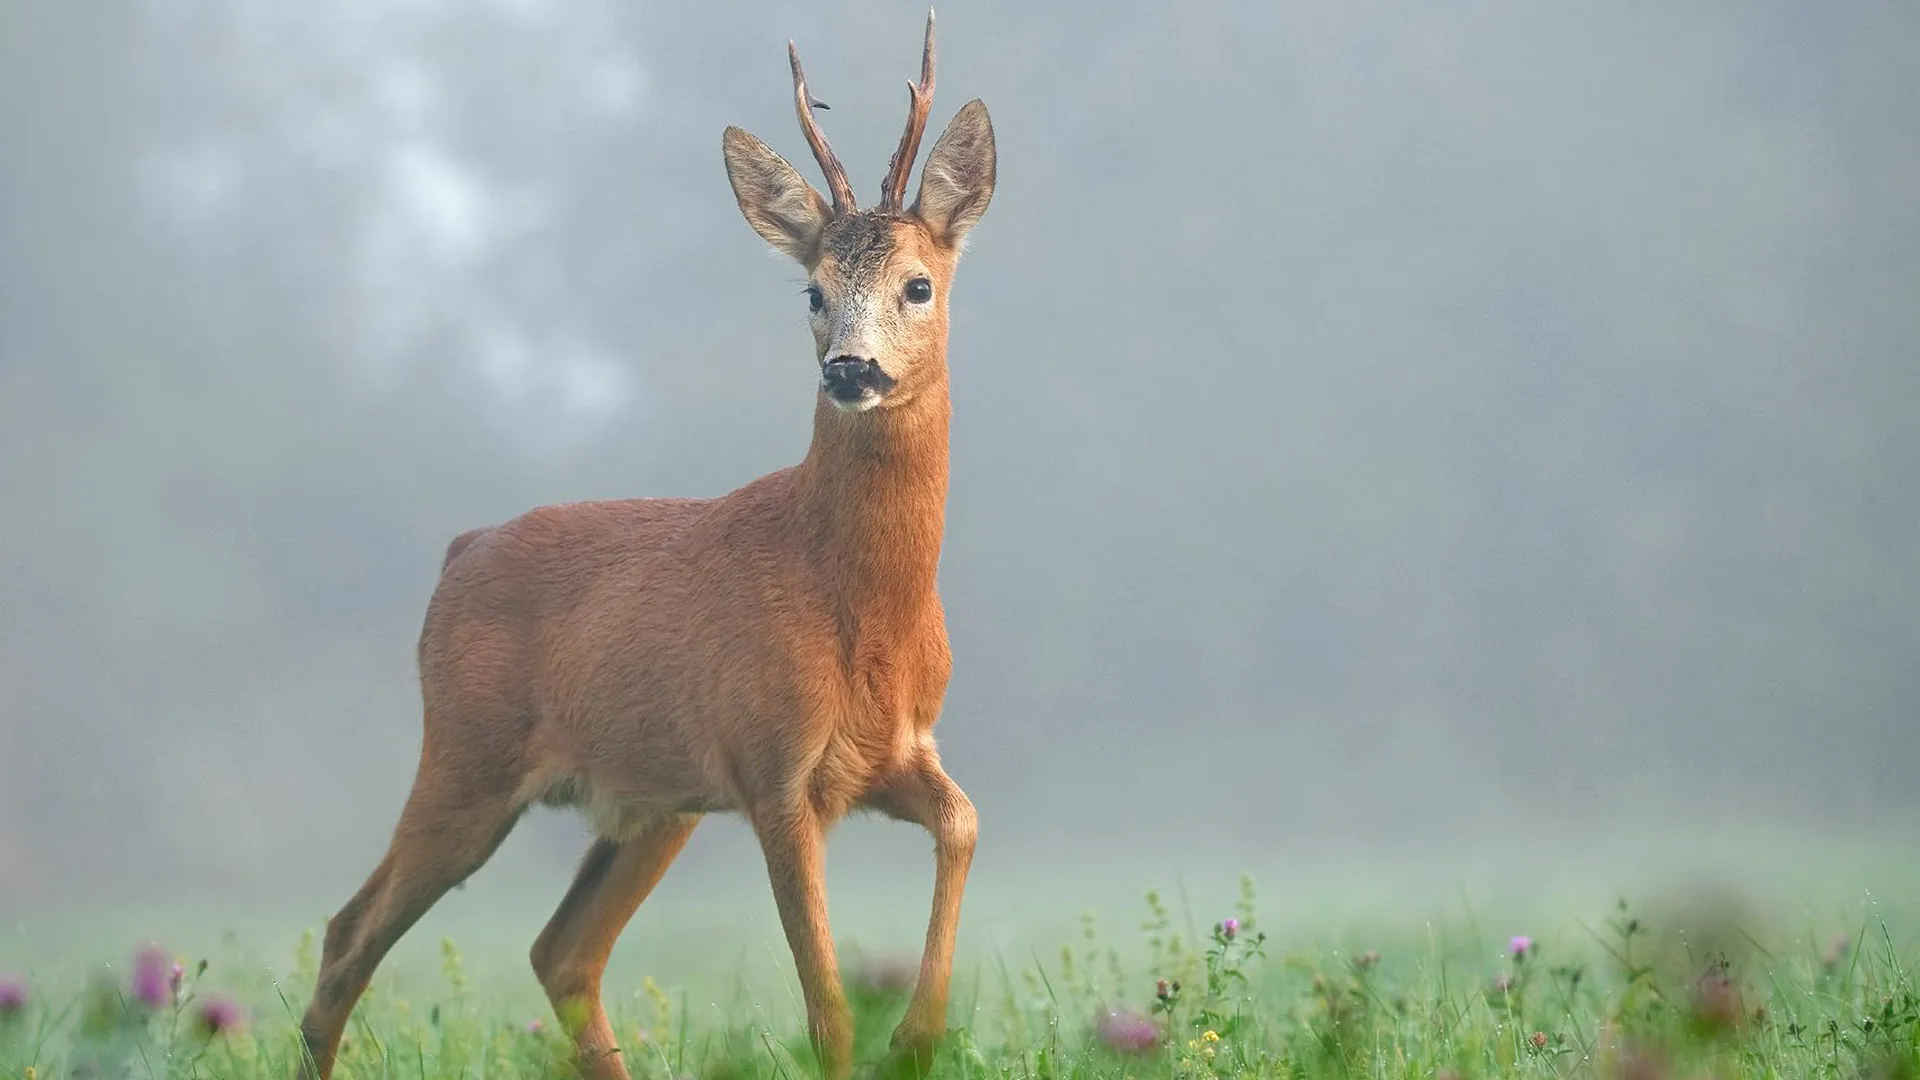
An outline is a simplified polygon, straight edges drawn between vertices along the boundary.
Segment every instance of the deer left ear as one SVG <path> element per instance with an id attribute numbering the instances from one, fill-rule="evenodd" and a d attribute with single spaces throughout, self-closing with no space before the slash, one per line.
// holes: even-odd
<path id="1" fill-rule="evenodd" d="M 952 248 L 961 248 L 967 233 L 986 211 L 996 183 L 996 157 L 994 135 L 986 107 L 977 97 L 963 106 L 940 137 L 926 161 L 913 211 L 943 243 Z"/>

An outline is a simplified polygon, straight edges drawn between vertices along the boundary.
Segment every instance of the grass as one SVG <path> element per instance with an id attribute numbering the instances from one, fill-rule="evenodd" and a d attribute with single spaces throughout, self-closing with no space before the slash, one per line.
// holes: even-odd
<path id="1" fill-rule="evenodd" d="M 1156 894 L 1113 935 L 1091 914 L 1058 950 L 977 958 L 956 977 L 952 1031 L 935 1065 L 936 1076 L 970 1080 L 1153 1077 L 1833 1077 L 1920 1078 L 1920 997 L 1914 988 L 1914 941 L 1870 902 L 1846 920 L 1782 931 L 1776 917 L 1712 896 L 1641 908 L 1622 902 L 1532 925 L 1462 912 L 1442 921 L 1313 928 L 1264 921 L 1250 880 L 1234 902 L 1205 918 Z M 295 1019 L 314 980 L 314 932 L 306 932 L 278 976 L 234 945 L 207 958 L 181 957 L 177 986 L 155 987 L 116 963 L 61 986 L 57 973 L 37 971 L 25 1005 L 9 1012 L 0 991 L 0 1077 L 290 1077 L 296 1063 Z M 443 940 L 433 976 L 383 974 L 355 1014 L 337 1076 L 360 1078 L 557 1077 L 573 1075 L 566 1036 L 522 984 L 493 994 L 477 986 L 458 947 Z M 722 995 L 609 975 L 609 1007 L 635 1077 L 791 1080 L 816 1074 L 790 989 L 738 982 Z M 850 947 L 844 961 L 862 1062 L 878 1061 L 909 990 L 896 956 L 870 956 Z M 244 1005 L 245 1023 L 209 1033 L 207 1008 Z M 173 956 L 152 957 L 168 983 Z"/>

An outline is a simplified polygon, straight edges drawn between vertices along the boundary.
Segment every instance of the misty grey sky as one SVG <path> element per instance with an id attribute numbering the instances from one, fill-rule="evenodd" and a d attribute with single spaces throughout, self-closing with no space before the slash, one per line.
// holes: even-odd
<path id="1" fill-rule="evenodd" d="M 946 762 L 982 807 L 984 874 L 1121 829 L 1141 859 L 1205 843 L 1247 861 L 1342 847 L 1390 853 L 1496 835 L 1764 822 L 1836 831 L 1915 827 L 1920 635 L 1920 199 L 1920 9 L 1909 3 L 1405 4 L 1207 2 L 1143 7 L 943 3 L 936 126 L 976 95 L 993 110 L 1000 188 L 961 269 L 953 307 L 954 481 L 942 580 L 958 664 L 940 734 Z M 804 453 L 814 390 L 799 270 L 773 259 L 736 213 L 720 161 L 720 130 L 738 122 L 815 175 L 792 117 L 784 43 L 795 38 L 856 191 L 872 199 L 898 131 L 925 10 L 911 3 L 720 3 L 691 12 L 606 0 L 359 0 L 315 7 L 228 0 L 13 4 L 0 17 L 0 874 L 0 909 L 156 881 L 343 899 L 382 848 L 419 746 L 411 645 L 447 538 L 539 504 L 577 498 L 719 494 Z M 578 826 L 542 819 L 509 857 L 560 868 L 577 856 Z"/>

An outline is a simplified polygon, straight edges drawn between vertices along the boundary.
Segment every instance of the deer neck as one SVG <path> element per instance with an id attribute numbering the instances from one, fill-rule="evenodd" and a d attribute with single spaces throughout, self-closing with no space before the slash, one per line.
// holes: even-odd
<path id="1" fill-rule="evenodd" d="M 798 471 L 799 515 L 816 565 L 828 567 L 841 616 L 859 637 L 917 626 L 934 595 L 948 489 L 950 401 L 944 377 L 906 402 L 853 414 L 841 412 L 822 395 L 816 406 L 812 444 Z"/>

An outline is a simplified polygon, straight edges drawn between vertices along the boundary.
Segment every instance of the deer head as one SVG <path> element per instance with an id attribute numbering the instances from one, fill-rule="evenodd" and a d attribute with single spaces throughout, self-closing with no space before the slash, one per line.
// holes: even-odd
<path id="1" fill-rule="evenodd" d="M 914 203 L 903 206 L 908 180 L 928 118 L 934 82 L 934 20 L 928 16 L 920 82 L 909 83 L 910 113 L 875 209 L 857 209 L 848 177 L 815 120 L 813 109 L 824 106 L 810 95 L 796 48 L 789 43 L 796 113 L 832 195 L 830 204 L 789 163 L 754 136 L 737 127 L 727 127 L 722 144 L 729 178 L 742 215 L 761 237 L 808 271 L 806 295 L 821 373 L 820 391 L 840 410 L 851 413 L 905 404 L 945 382 L 949 287 L 968 232 L 985 212 L 995 186 L 995 144 L 987 109 L 978 98 L 967 103 L 952 120 L 929 154 Z"/>

